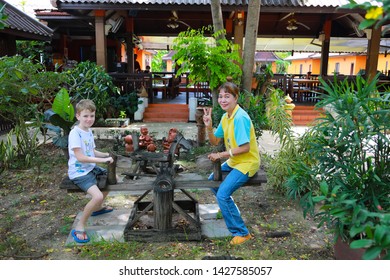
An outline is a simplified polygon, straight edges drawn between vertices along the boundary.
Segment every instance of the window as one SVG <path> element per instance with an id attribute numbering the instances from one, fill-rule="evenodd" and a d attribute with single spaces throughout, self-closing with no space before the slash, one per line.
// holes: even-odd
<path id="1" fill-rule="evenodd" d="M 337 74 L 339 74 L 340 70 L 340 64 L 338 61 L 335 65 L 335 70 L 333 71 Z"/>
<path id="2" fill-rule="evenodd" d="M 354 63 L 351 63 L 350 68 L 350 75 L 354 75 Z"/>

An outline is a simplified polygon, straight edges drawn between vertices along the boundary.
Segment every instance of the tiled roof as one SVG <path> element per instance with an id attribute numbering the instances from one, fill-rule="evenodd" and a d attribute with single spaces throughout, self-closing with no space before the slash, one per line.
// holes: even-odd
<path id="1" fill-rule="evenodd" d="M 78 4 L 141 4 L 160 5 L 164 4 L 189 5 L 209 5 L 211 1 L 209 0 L 59 0 L 57 2 L 71 4 L 69 3 Z M 346 0 L 329 0 L 325 1 L 321 0 L 261 0 L 262 6 L 271 6 L 294 7 L 335 7 L 343 5 L 349 2 Z M 221 5 L 244 6 L 248 5 L 250 0 L 220 0 Z"/>
<path id="2" fill-rule="evenodd" d="M 255 61 L 260 62 L 270 62 L 279 60 L 280 58 L 276 56 L 273 52 L 256 52 L 255 55 Z"/>
<path id="3" fill-rule="evenodd" d="M 55 10 L 53 9 L 49 10 L 45 9 L 41 10 L 42 9 L 37 9 L 35 10 L 34 10 L 36 15 L 39 16 L 48 16 L 52 17 L 61 16 L 69 16 L 70 14 L 66 12 L 62 11 Z"/>
<path id="4" fill-rule="evenodd" d="M 17 37 L 27 39 L 46 40 L 50 40 L 53 34 L 53 30 L 44 25 L 21 11 L 10 4 L 3 0 L 0 0 L 0 5 L 6 4 L 3 13 L 9 17 L 4 21 L 8 26 L 2 31 L 5 33 L 14 33 Z"/>

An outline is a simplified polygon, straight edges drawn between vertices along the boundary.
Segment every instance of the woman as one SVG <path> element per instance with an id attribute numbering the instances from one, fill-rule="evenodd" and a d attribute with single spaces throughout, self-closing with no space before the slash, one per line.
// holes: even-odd
<path id="1" fill-rule="evenodd" d="M 205 108 L 203 117 L 210 143 L 217 146 L 223 137 L 226 151 L 222 152 L 209 154 L 208 157 L 212 162 L 219 159 L 227 159 L 221 166 L 221 170 L 225 172 L 229 172 L 218 188 L 212 189 L 216 197 L 227 227 L 234 237 L 229 244 L 236 245 L 242 244 L 252 238 L 242 218 L 238 209 L 231 196 L 234 192 L 248 181 L 258 171 L 260 164 L 260 158 L 254 128 L 251 120 L 249 116 L 238 104 L 238 98 L 239 90 L 237 86 L 230 82 L 226 82 L 217 90 L 219 91 L 218 102 L 222 109 L 227 112 L 222 117 L 217 129 L 213 133 L 212 120 L 212 108 Z M 208 179 L 213 180 L 213 173 Z"/>

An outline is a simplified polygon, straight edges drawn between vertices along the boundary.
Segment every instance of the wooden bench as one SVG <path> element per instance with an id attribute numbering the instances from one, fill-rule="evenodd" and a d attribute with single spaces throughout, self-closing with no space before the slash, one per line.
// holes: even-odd
<path id="1" fill-rule="evenodd" d="M 105 175 L 98 175 L 97 178 L 97 186 L 98 186 L 100 190 L 109 191 L 108 186 L 110 185 L 114 185 L 117 183 L 116 178 L 116 166 L 117 156 L 113 154 L 109 154 L 113 158 L 114 162 L 113 164 L 108 164 L 107 167 L 107 174 Z M 68 176 L 65 176 L 61 182 L 60 185 L 60 189 L 65 189 L 68 193 L 75 192 L 84 192 L 80 188 L 71 181 Z"/>
<path id="2" fill-rule="evenodd" d="M 82 190 L 70 180 L 68 176 L 64 177 L 60 184 L 60 189 L 63 189 L 70 193 L 75 192 L 83 192 L 83 190 Z M 100 190 L 106 190 L 108 185 L 108 179 L 107 175 L 100 175 L 98 176 L 97 177 L 97 186 L 98 186 Z"/>

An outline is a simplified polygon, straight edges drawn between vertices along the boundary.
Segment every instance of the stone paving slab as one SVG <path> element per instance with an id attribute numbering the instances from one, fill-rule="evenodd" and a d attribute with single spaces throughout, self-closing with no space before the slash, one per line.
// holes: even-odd
<path id="1" fill-rule="evenodd" d="M 86 232 L 92 241 L 104 240 L 109 241 L 117 241 L 124 242 L 123 233 L 131 212 L 131 209 L 114 209 L 114 211 L 101 215 L 92 217 L 92 216 L 88 219 Z M 65 245 L 80 245 L 76 243 L 70 233 L 69 234 Z M 77 215 L 71 228 L 74 229 L 76 225 L 80 219 L 82 212 L 80 211 Z"/>

